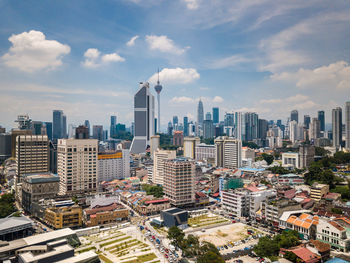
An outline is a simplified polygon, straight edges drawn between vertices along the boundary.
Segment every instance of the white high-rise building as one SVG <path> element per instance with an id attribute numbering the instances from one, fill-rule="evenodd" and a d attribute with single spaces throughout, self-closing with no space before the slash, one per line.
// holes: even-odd
<path id="1" fill-rule="evenodd" d="M 242 142 L 239 140 L 227 137 L 219 137 L 215 139 L 216 154 L 215 159 L 215 165 L 219 167 L 230 168 L 234 169 L 235 168 L 240 168 L 242 165 Z"/>
<path id="2" fill-rule="evenodd" d="M 128 149 L 121 149 L 123 150 L 118 150 L 114 152 L 103 152 L 98 154 L 98 183 L 105 181 L 111 181 L 115 179 L 122 179 L 130 177 L 130 155 Z"/>
<path id="3" fill-rule="evenodd" d="M 310 140 L 314 140 L 318 138 L 320 138 L 320 120 L 319 122 L 318 118 L 312 118 L 312 120 L 310 124 L 309 133 L 309 138 Z"/>
<path id="4" fill-rule="evenodd" d="M 98 158 L 98 139 L 59 139 L 57 147 L 57 172 L 60 178 L 60 194 L 69 194 L 89 192 L 93 192 L 97 190 Z"/>
<path id="5" fill-rule="evenodd" d="M 140 153 L 144 153 L 150 144 L 150 138 L 154 135 L 154 131 L 155 125 L 154 126 L 155 118 L 155 114 L 154 109 L 155 103 L 154 96 L 151 94 L 149 84 L 148 82 L 141 82 L 140 87 L 138 91 L 134 97 L 134 129 L 135 135 L 131 145 L 130 152 L 135 154 Z"/>
<path id="6" fill-rule="evenodd" d="M 346 101 L 345 108 L 345 116 L 346 132 L 346 147 L 349 151 L 350 149 L 350 101 L 348 101 L 347 103 Z"/>
<path id="7" fill-rule="evenodd" d="M 153 135 L 155 136 L 151 136 L 150 151 L 150 155 L 153 160 L 154 157 L 154 152 L 159 148 L 160 142 L 160 136 L 158 135 Z"/>
<path id="8" fill-rule="evenodd" d="M 154 156 L 153 175 L 153 180 L 152 180 L 154 184 L 163 185 L 164 183 L 164 162 L 165 160 L 174 159 L 176 158 L 176 151 L 174 150 L 162 150 L 158 149 L 158 150 L 154 152 Z"/>
<path id="9" fill-rule="evenodd" d="M 196 150 L 196 146 L 200 143 L 200 138 L 198 137 L 185 137 L 184 140 L 184 157 L 191 158 L 191 159 L 195 159 L 196 155 L 195 150 Z"/>

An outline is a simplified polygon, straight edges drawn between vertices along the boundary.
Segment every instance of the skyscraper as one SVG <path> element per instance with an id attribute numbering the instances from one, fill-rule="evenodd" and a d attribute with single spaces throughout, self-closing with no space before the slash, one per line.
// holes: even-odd
<path id="1" fill-rule="evenodd" d="M 184 130 L 184 136 L 188 136 L 189 134 L 189 132 L 188 127 L 189 129 L 188 124 L 188 118 L 186 115 L 183 119 L 183 123 L 184 127 L 183 132 Z"/>
<path id="2" fill-rule="evenodd" d="M 141 153 L 145 152 L 147 148 L 150 144 L 150 138 L 154 133 L 154 98 L 150 91 L 149 82 L 141 82 L 140 87 L 134 97 L 134 114 L 135 132 L 135 136 L 132 142 L 130 150 L 131 153 Z"/>
<path id="3" fill-rule="evenodd" d="M 157 127 L 159 132 L 161 132 L 160 115 L 160 92 L 161 92 L 163 87 L 162 86 L 161 84 L 160 86 L 159 75 L 159 68 L 158 71 L 158 79 L 157 84 L 154 88 L 157 94 L 158 111 L 158 115 L 157 122 L 158 123 Z"/>
<path id="4" fill-rule="evenodd" d="M 178 124 L 178 116 L 173 116 L 173 126 L 176 131 Z"/>
<path id="5" fill-rule="evenodd" d="M 54 110 L 53 113 L 53 140 L 56 140 L 60 138 L 63 138 L 63 111 L 61 110 Z"/>
<path id="6" fill-rule="evenodd" d="M 345 116 L 346 132 L 346 148 L 349 149 L 350 149 L 350 101 L 347 101 L 345 105 Z"/>
<path id="7" fill-rule="evenodd" d="M 117 117 L 115 116 L 111 116 L 110 119 L 110 137 L 112 138 L 116 135 L 116 131 Z"/>
<path id="8" fill-rule="evenodd" d="M 325 131 L 325 113 L 322 109 L 321 111 L 318 111 L 318 119 L 320 122 L 320 131 L 323 132 Z"/>
<path id="9" fill-rule="evenodd" d="M 340 107 L 336 107 L 338 108 L 332 110 L 332 125 L 333 143 L 333 147 L 339 148 L 341 146 L 342 140 L 342 110 Z"/>
<path id="10" fill-rule="evenodd" d="M 310 140 L 314 140 L 320 137 L 320 122 L 318 118 L 312 118 L 312 120 L 309 131 L 309 138 Z"/>
<path id="11" fill-rule="evenodd" d="M 258 138 L 262 139 L 266 139 L 268 128 L 268 121 L 264 119 L 259 119 L 258 122 Z"/>
<path id="12" fill-rule="evenodd" d="M 224 126 L 226 126 L 233 127 L 235 122 L 235 118 L 234 113 L 227 113 L 226 111 L 224 119 Z"/>
<path id="13" fill-rule="evenodd" d="M 200 98 L 198 105 L 197 112 L 197 123 L 201 128 L 203 123 L 204 117 L 204 113 L 203 104 Z"/>
<path id="14" fill-rule="evenodd" d="M 93 139 L 96 139 L 100 141 L 103 141 L 103 126 L 101 125 L 93 125 Z"/>
<path id="15" fill-rule="evenodd" d="M 205 139 L 209 139 L 214 137 L 214 128 L 213 121 L 211 119 L 207 119 L 203 121 L 203 136 Z"/>
<path id="16" fill-rule="evenodd" d="M 67 120 L 66 115 L 63 115 L 63 123 L 62 134 L 62 138 L 67 138 Z"/>
<path id="17" fill-rule="evenodd" d="M 304 127 L 307 129 L 309 129 L 311 119 L 309 115 L 304 115 Z"/>
<path id="18" fill-rule="evenodd" d="M 210 112 L 207 112 L 205 116 L 205 120 L 212 120 L 212 116 Z"/>
<path id="19" fill-rule="evenodd" d="M 213 107 L 212 112 L 213 118 L 213 122 L 214 124 L 218 124 L 219 122 L 219 108 L 217 107 Z"/>
<path id="20" fill-rule="evenodd" d="M 52 140 L 53 139 L 53 135 L 52 122 L 45 122 L 46 130 L 47 135 L 49 140 Z"/>
<path id="21" fill-rule="evenodd" d="M 296 121 L 298 124 L 298 111 L 296 110 L 292 110 L 291 113 L 291 119 L 289 120 L 293 121 Z"/>
<path id="22" fill-rule="evenodd" d="M 245 137 L 243 137 L 245 141 L 251 141 L 257 138 L 258 136 L 258 114 L 257 114 L 253 112 L 248 112 L 244 114 L 245 128 Z"/>
<path id="23" fill-rule="evenodd" d="M 23 130 L 31 130 L 32 128 L 32 120 L 30 119 L 28 114 L 22 114 L 24 115 L 19 115 L 17 116 L 17 120 L 14 121 L 18 123 L 18 129 Z"/>
<path id="24" fill-rule="evenodd" d="M 241 167 L 242 159 L 242 153 L 241 155 L 242 147 L 242 141 L 227 137 L 219 137 L 215 139 L 216 154 L 215 161 L 215 165 L 219 167 L 228 168 L 232 169 L 239 168 Z"/>

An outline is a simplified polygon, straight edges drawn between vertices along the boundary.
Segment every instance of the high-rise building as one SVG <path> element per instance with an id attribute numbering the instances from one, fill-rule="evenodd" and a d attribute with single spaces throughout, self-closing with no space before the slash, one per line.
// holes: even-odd
<path id="1" fill-rule="evenodd" d="M 53 139 L 53 135 L 52 122 L 45 122 L 46 130 L 46 135 L 47 135 L 49 140 L 52 140 Z"/>
<path id="2" fill-rule="evenodd" d="M 163 88 L 161 84 L 160 86 L 159 75 L 159 68 L 158 71 L 158 79 L 157 84 L 154 88 L 157 94 L 158 113 L 158 116 L 157 121 L 158 125 L 156 125 L 159 132 L 161 132 L 160 114 L 160 94 Z"/>
<path id="3" fill-rule="evenodd" d="M 164 183 L 164 161 L 170 159 L 175 159 L 176 157 L 176 151 L 174 150 L 161 150 L 159 149 L 154 152 L 154 156 L 153 175 L 152 182 L 155 184 L 159 185 L 163 185 Z"/>
<path id="4" fill-rule="evenodd" d="M 157 149 L 159 148 L 160 142 L 160 135 L 153 135 L 152 137 L 151 135 L 150 151 L 150 155 L 152 159 L 154 158 L 154 154 Z"/>
<path id="5" fill-rule="evenodd" d="M 131 153 L 141 153 L 145 152 L 147 148 L 150 144 L 150 139 L 153 134 L 154 136 L 154 96 L 151 94 L 148 81 L 144 83 L 140 83 L 140 87 L 134 98 L 134 115 L 135 131 L 135 135 L 132 142 L 130 150 Z"/>
<path id="6" fill-rule="evenodd" d="M 88 128 L 89 132 L 89 133 L 88 133 L 90 137 L 90 132 L 91 129 L 89 120 L 85 120 L 84 122 L 84 126 Z"/>
<path id="7" fill-rule="evenodd" d="M 96 139 L 100 141 L 103 141 L 103 126 L 101 125 L 93 125 L 93 139 Z"/>
<path id="8" fill-rule="evenodd" d="M 204 114 L 203 103 L 200 98 L 198 103 L 197 112 L 197 134 L 199 134 L 199 130 L 203 127 L 202 126 L 204 119 Z"/>
<path id="9" fill-rule="evenodd" d="M 66 115 L 63 115 L 63 126 L 62 133 L 63 131 L 62 138 L 67 138 L 67 120 Z"/>
<path id="10" fill-rule="evenodd" d="M 266 139 L 268 128 L 268 121 L 264 119 L 259 119 L 258 122 L 258 138 L 262 139 Z"/>
<path id="11" fill-rule="evenodd" d="M 21 194 L 20 184 L 23 178 L 26 174 L 39 173 L 44 173 L 49 171 L 49 141 L 47 135 L 22 135 L 16 137 L 16 178 L 15 180 L 16 198 L 22 201 Z"/>
<path id="12" fill-rule="evenodd" d="M 32 120 L 30 119 L 28 114 L 22 114 L 24 115 L 19 115 L 18 114 L 17 119 L 18 120 L 14 121 L 18 123 L 18 129 L 23 130 L 31 130 L 32 128 Z"/>
<path id="13" fill-rule="evenodd" d="M 316 140 L 314 139 L 320 138 L 320 122 L 318 118 L 312 118 L 312 120 L 309 131 L 309 139 L 312 140 Z"/>
<path id="14" fill-rule="evenodd" d="M 215 165 L 219 167 L 234 169 L 236 168 L 240 168 L 242 163 L 242 153 L 241 155 L 242 147 L 242 142 L 239 140 L 233 138 L 225 137 L 219 137 L 215 139 L 216 154 L 215 161 Z"/>
<path id="15" fill-rule="evenodd" d="M 47 134 L 43 134 L 43 122 L 39 121 L 32 121 L 32 125 L 33 135 L 45 135 Z"/>
<path id="16" fill-rule="evenodd" d="M 63 111 L 61 110 L 54 110 L 53 113 L 53 140 L 57 140 L 58 139 L 63 138 L 64 131 L 63 130 L 63 124 L 64 126 L 63 119 Z"/>
<path id="17" fill-rule="evenodd" d="M 321 111 L 318 111 L 318 119 L 320 122 L 320 131 L 324 132 L 325 130 L 325 113 L 322 109 Z"/>
<path id="18" fill-rule="evenodd" d="M 234 132 L 233 137 L 237 139 L 242 141 L 245 140 L 246 136 L 246 130 L 245 126 L 246 124 L 245 120 L 244 113 L 240 112 L 235 112 L 234 115 Z"/>
<path id="19" fill-rule="evenodd" d="M 310 124 L 311 120 L 310 116 L 308 115 L 304 115 L 304 127 L 307 129 L 309 129 Z"/>
<path id="20" fill-rule="evenodd" d="M 169 199 L 171 204 L 178 207 L 187 206 L 192 206 L 195 202 L 195 162 L 186 158 L 176 158 L 178 159 L 166 160 L 164 162 L 164 182 L 163 187 L 165 196 Z"/>
<path id="21" fill-rule="evenodd" d="M 218 124 L 220 122 L 219 117 L 219 108 L 217 107 L 213 107 L 212 112 L 213 118 L 213 122 L 214 124 Z"/>
<path id="22" fill-rule="evenodd" d="M 332 110 L 332 125 L 333 143 L 333 147 L 339 148 L 341 146 L 342 140 L 342 110 L 340 107 L 336 107 L 338 108 Z"/>
<path id="23" fill-rule="evenodd" d="M 94 139 L 85 139 L 81 140 L 75 139 L 59 139 L 57 149 L 57 172 L 60 179 L 60 193 L 65 195 L 66 194 L 70 195 L 71 194 L 89 192 L 93 192 L 97 190 L 97 174 L 98 144 L 98 140 Z"/>
<path id="24" fill-rule="evenodd" d="M 11 157 L 11 134 L 9 133 L 0 133 L 0 162 L 1 164 L 6 160 Z"/>
<path id="25" fill-rule="evenodd" d="M 178 146 L 183 146 L 184 139 L 183 132 L 181 131 L 175 131 L 173 137 L 173 145 Z"/>
<path id="26" fill-rule="evenodd" d="M 75 133 L 76 133 L 75 129 L 76 131 L 76 126 L 73 124 L 69 124 L 68 127 L 68 134 L 67 138 L 75 138 Z"/>
<path id="27" fill-rule="evenodd" d="M 346 132 L 346 136 L 345 134 L 346 142 L 346 148 L 349 149 L 350 149 L 350 101 L 347 101 L 345 105 L 345 116 Z"/>
<path id="28" fill-rule="evenodd" d="M 188 136 L 189 135 L 189 131 L 188 118 L 186 115 L 183 119 L 183 128 L 184 136 Z"/>
<path id="29" fill-rule="evenodd" d="M 248 112 L 244 114 L 245 126 L 245 137 L 243 137 L 243 140 L 246 141 L 252 141 L 258 137 L 258 114 L 252 112 Z"/>
<path id="30" fill-rule="evenodd" d="M 171 121 L 169 121 L 168 124 L 167 130 L 167 134 L 171 136 L 173 133 L 173 126 Z"/>
<path id="31" fill-rule="evenodd" d="M 298 111 L 296 110 L 292 110 L 291 113 L 290 121 L 296 121 L 298 124 Z"/>
<path id="32" fill-rule="evenodd" d="M 185 137 L 184 140 L 184 157 L 191 158 L 191 159 L 195 159 L 196 154 L 195 151 L 196 147 L 200 142 L 200 138 L 198 137 Z"/>
<path id="33" fill-rule="evenodd" d="M 177 130 L 178 122 L 178 116 L 173 116 L 173 124 L 174 130 Z"/>
<path id="34" fill-rule="evenodd" d="M 205 120 L 212 120 L 212 116 L 210 112 L 207 112 L 205 116 Z"/>
<path id="35" fill-rule="evenodd" d="M 213 121 L 209 119 L 207 119 L 203 121 L 203 138 L 208 139 L 213 138 L 214 136 L 214 128 Z"/>
<path id="36" fill-rule="evenodd" d="M 130 177 L 130 155 L 128 149 L 121 149 L 123 150 L 118 150 L 114 152 L 104 152 L 98 153 L 98 183 L 105 181 L 111 181 L 117 179 L 122 179 Z"/>
<path id="37" fill-rule="evenodd" d="M 117 117 L 115 116 L 111 116 L 110 119 L 110 137 L 113 138 L 116 136 L 116 131 Z"/>
<path id="38" fill-rule="evenodd" d="M 89 131 L 88 127 L 84 126 L 85 125 L 82 125 L 78 126 L 75 130 L 75 139 L 89 139 Z"/>
<path id="39" fill-rule="evenodd" d="M 308 168 L 310 164 L 314 161 L 315 153 L 315 147 L 310 145 L 301 145 L 299 148 L 299 166 L 301 169 L 306 168 Z M 317 118 L 313 118 L 315 119 L 319 122 Z"/>
<path id="40" fill-rule="evenodd" d="M 234 113 L 227 113 L 226 111 L 224 118 L 224 126 L 229 127 L 233 127 L 235 124 L 235 117 Z"/>

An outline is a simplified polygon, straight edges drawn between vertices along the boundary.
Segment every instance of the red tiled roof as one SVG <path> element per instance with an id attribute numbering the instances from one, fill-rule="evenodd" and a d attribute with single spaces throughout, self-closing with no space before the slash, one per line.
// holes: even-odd
<path id="1" fill-rule="evenodd" d="M 329 221 L 330 224 L 340 231 L 344 231 L 345 229 L 337 223 L 333 221 Z"/>
<path id="2" fill-rule="evenodd" d="M 331 247 L 330 244 L 328 244 L 318 240 L 310 240 L 310 243 L 314 245 L 317 250 L 322 253 L 325 252 L 329 251 Z"/>
<path id="3" fill-rule="evenodd" d="M 204 193 L 200 192 L 198 192 L 194 193 L 200 197 L 207 197 Z"/>
<path id="4" fill-rule="evenodd" d="M 150 204 L 161 203 L 169 201 L 170 200 L 166 198 L 164 199 L 158 199 L 145 201 L 145 204 Z"/>
<path id="5" fill-rule="evenodd" d="M 124 208 L 122 205 L 115 203 L 112 204 L 107 206 L 104 206 L 98 207 L 91 209 L 85 209 L 85 213 L 88 215 L 90 215 L 95 214 L 99 212 L 112 211 L 117 209 Z"/>

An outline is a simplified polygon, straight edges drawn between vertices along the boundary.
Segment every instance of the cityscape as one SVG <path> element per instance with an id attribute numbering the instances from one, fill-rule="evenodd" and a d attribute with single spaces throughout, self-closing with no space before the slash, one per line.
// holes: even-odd
<path id="1" fill-rule="evenodd" d="M 0 21 L 3 26 L 0 35 L 0 261 L 8 263 L 58 262 L 63 263 L 157 263 L 251 263 L 255 262 L 306 263 L 350 263 L 350 93 L 348 33 L 350 4 L 338 1 L 328 3 L 302 2 L 246 1 L 162 0 L 78 1 L 68 4 L 63 1 L 18 3 L 0 0 Z"/>

